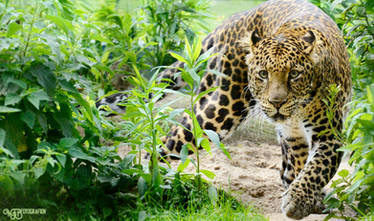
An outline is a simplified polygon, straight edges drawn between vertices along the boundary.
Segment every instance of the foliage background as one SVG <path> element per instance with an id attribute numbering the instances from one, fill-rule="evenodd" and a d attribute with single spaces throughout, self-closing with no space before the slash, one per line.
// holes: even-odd
<path id="1" fill-rule="evenodd" d="M 218 215 L 223 212 L 231 217 L 256 217 L 263 220 L 251 207 L 241 205 L 231 196 L 211 186 L 198 175 L 185 175 L 172 169 L 157 162 L 161 135 L 165 135 L 169 122 L 175 123 L 173 117 L 180 112 L 171 110 L 167 107 L 154 107 L 166 85 L 155 85 L 158 70 L 152 67 L 173 63 L 175 59 L 168 52 L 181 52 L 185 46 L 185 37 L 192 42 L 196 35 L 199 21 L 206 17 L 207 1 L 199 0 L 172 1 L 168 0 L 144 1 L 143 7 L 131 14 L 119 9 L 117 1 L 95 1 L 96 5 L 88 1 L 50 0 L 13 1 L 1 0 L 0 5 L 0 195 L 2 199 L 0 208 L 47 208 L 47 216 L 37 218 L 49 220 L 136 219 L 140 220 L 167 217 L 173 219 L 216 210 Z M 127 95 L 126 114 L 121 115 L 122 121 L 116 121 L 106 118 L 106 113 L 98 111 L 95 105 L 96 99 L 116 93 L 123 82 L 132 82 L 132 89 Z M 117 155 L 118 144 L 129 145 L 133 149 L 123 160 Z M 142 149 L 149 153 L 152 159 L 148 165 L 141 162 Z M 217 218 L 209 214 L 212 220 Z M 200 170 L 210 175 L 209 171 Z M 168 213 L 169 209 L 177 212 Z"/>
<path id="2" fill-rule="evenodd" d="M 158 72 L 154 67 L 171 64 L 175 59 L 169 51 L 181 53 L 188 43 L 211 28 L 201 21 L 209 16 L 207 12 L 209 2 L 204 0 L 189 0 L 173 1 L 167 0 L 143 1 L 140 10 L 122 11 L 119 6 L 121 2 L 112 0 L 98 1 L 93 6 L 91 1 L 53 0 L 22 0 L 18 1 L 0 0 L 0 184 L 1 208 L 23 207 L 28 208 L 45 207 L 53 219 L 127 219 L 158 219 L 156 214 L 174 218 L 214 210 L 219 214 L 223 212 L 229 217 L 251 217 L 259 220 L 264 219 L 251 208 L 242 205 L 227 194 L 215 189 L 205 182 L 197 189 L 196 175 L 183 175 L 154 160 L 144 167 L 141 161 L 141 151 L 145 150 L 155 159 L 161 142 L 160 137 L 166 134 L 169 125 L 180 111 L 170 109 L 166 106 L 159 108 L 154 106 L 166 85 L 155 85 L 155 78 Z M 333 184 L 334 190 L 326 199 L 327 204 L 338 211 L 329 215 L 349 220 L 373 216 L 374 206 L 374 133 L 374 82 L 372 70 L 374 70 L 374 2 L 369 0 L 312 0 L 335 20 L 343 32 L 349 50 L 354 86 L 354 96 L 350 105 L 351 110 L 346 122 L 346 130 L 342 137 L 347 145 L 341 150 L 351 155 L 350 162 L 355 165 L 355 171 L 349 174 L 346 170 L 338 174 L 342 177 Z M 97 110 L 95 100 L 123 89 L 124 82 L 133 82 L 126 108 L 134 110 L 120 116 L 125 121 L 113 121 Z M 117 155 L 116 148 L 121 142 L 131 146 L 133 150 L 123 160 Z M 343 212 L 348 206 L 357 213 L 357 217 L 346 217 Z M 174 216 L 167 212 L 177 206 Z M 148 101 L 150 93 L 156 95 Z"/>

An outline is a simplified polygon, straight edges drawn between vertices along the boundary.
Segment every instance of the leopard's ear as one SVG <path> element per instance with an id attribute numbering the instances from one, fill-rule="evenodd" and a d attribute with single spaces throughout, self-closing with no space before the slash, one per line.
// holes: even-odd
<path id="1" fill-rule="evenodd" d="M 252 48 L 253 51 L 253 47 L 256 47 L 258 42 L 262 39 L 259 34 L 257 28 L 253 31 L 252 32 L 250 36 L 250 45 Z"/>
<path id="2" fill-rule="evenodd" d="M 303 35 L 302 39 L 304 43 L 302 50 L 303 50 L 305 54 L 311 54 L 315 46 L 316 41 L 316 37 L 312 30 L 308 30 L 304 36 Z"/>
<path id="3" fill-rule="evenodd" d="M 320 53 L 319 55 L 316 49 L 316 45 L 322 43 L 317 38 L 313 31 L 309 30 L 302 36 L 302 41 L 303 43 L 301 47 L 303 52 L 310 57 L 311 60 L 316 64 L 320 62 L 322 58 L 321 55 Z"/>
<path id="4" fill-rule="evenodd" d="M 259 34 L 258 30 L 256 29 L 251 32 L 250 32 L 242 39 L 240 41 L 242 48 L 248 55 L 253 54 L 254 49 L 258 46 L 258 42 L 262 40 L 261 36 Z"/>

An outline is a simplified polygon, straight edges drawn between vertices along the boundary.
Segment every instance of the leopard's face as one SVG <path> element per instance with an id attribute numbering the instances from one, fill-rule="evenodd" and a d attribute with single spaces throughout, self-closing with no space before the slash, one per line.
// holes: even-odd
<path id="1" fill-rule="evenodd" d="M 256 100 L 260 105 L 261 110 L 271 119 L 277 122 L 282 122 L 298 114 L 298 111 L 312 100 L 313 94 L 313 87 L 314 65 L 309 55 L 311 50 L 306 50 L 305 41 L 299 42 L 297 38 L 286 38 L 279 37 L 275 38 L 265 38 L 259 41 L 252 49 L 252 53 L 247 57 L 249 89 Z"/>

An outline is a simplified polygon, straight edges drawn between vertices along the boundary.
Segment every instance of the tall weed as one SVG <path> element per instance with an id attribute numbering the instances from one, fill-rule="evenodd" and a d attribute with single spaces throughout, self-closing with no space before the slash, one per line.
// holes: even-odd
<path id="1" fill-rule="evenodd" d="M 212 180 L 216 174 L 208 170 L 200 168 L 200 162 L 199 149 L 201 148 L 205 149 L 209 154 L 211 150 L 210 142 L 207 137 L 219 148 L 223 150 L 228 157 L 230 157 L 223 144 L 220 142 L 219 137 L 213 130 L 203 130 L 197 120 L 195 110 L 195 105 L 199 100 L 201 98 L 209 93 L 213 92 L 218 88 L 213 87 L 205 91 L 198 91 L 199 86 L 203 76 L 206 71 L 205 68 L 206 63 L 213 55 L 211 50 L 209 50 L 200 55 L 202 44 L 200 40 L 194 39 L 192 46 L 186 39 L 184 55 L 182 56 L 175 53 L 170 53 L 173 57 L 184 63 L 184 67 L 178 69 L 182 78 L 187 84 L 186 93 L 189 97 L 190 102 L 189 107 L 185 109 L 185 113 L 192 119 L 192 129 L 184 128 L 191 132 L 194 138 L 194 145 L 190 143 L 183 145 L 181 152 L 181 163 L 177 171 L 182 171 L 187 167 L 190 162 L 192 162 L 196 168 L 196 181 L 198 189 L 201 189 L 201 174 L 203 174 Z M 188 158 L 188 153 L 190 149 L 196 156 L 196 164 L 193 159 Z"/>

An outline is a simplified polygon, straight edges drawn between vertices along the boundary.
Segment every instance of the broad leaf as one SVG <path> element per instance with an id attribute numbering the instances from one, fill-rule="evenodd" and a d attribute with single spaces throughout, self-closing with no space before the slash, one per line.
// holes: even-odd
<path id="1" fill-rule="evenodd" d="M 22 96 L 12 93 L 10 94 L 8 94 L 6 95 L 4 105 L 7 106 L 17 104 L 19 103 L 20 100 L 21 102 Z"/>
<path id="2" fill-rule="evenodd" d="M 29 71 L 37 80 L 38 82 L 45 90 L 50 97 L 53 97 L 55 93 L 56 85 L 57 81 L 55 76 L 53 72 L 49 67 L 44 65 L 40 63 L 35 63 L 30 67 Z"/>
<path id="3" fill-rule="evenodd" d="M 27 98 L 30 102 L 30 103 L 34 105 L 34 107 L 38 109 L 39 110 L 40 105 L 40 101 L 49 101 L 49 99 L 48 95 L 44 91 L 40 89 L 40 90 L 34 92 L 30 94 Z"/>
<path id="4" fill-rule="evenodd" d="M 62 138 L 59 143 L 60 146 L 67 148 L 72 146 L 78 142 L 79 140 L 76 138 Z"/>
<path id="5" fill-rule="evenodd" d="M 58 154 L 57 156 L 56 154 L 56 157 L 58 161 L 61 165 L 63 167 L 65 167 L 66 161 L 66 155 L 62 154 Z"/>
<path id="6" fill-rule="evenodd" d="M 10 22 L 12 23 L 9 23 L 7 31 L 7 37 L 9 37 L 16 33 L 17 32 L 22 29 L 22 25 L 15 22 Z"/>
<path id="7" fill-rule="evenodd" d="M 32 168 L 32 169 L 34 173 L 36 179 L 37 179 L 45 173 L 45 168 L 35 167 Z"/>
<path id="8" fill-rule="evenodd" d="M 27 124 L 30 129 L 33 129 L 35 122 L 36 117 L 34 113 L 30 111 L 26 111 L 21 114 L 21 120 Z"/>

